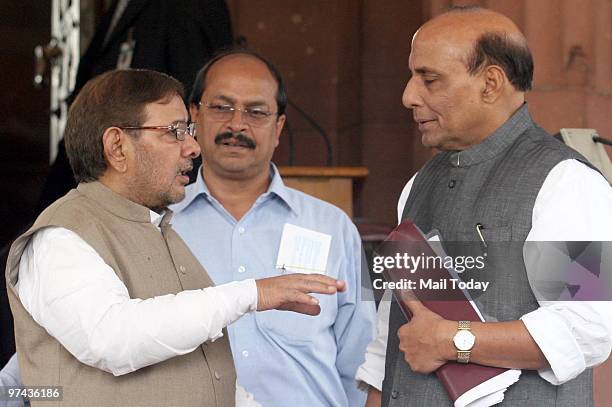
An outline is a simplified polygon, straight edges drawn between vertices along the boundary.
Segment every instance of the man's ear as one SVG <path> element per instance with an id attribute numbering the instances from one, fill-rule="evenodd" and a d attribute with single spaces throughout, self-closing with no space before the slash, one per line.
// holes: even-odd
<path id="1" fill-rule="evenodd" d="M 127 171 L 127 151 L 131 148 L 131 144 L 128 145 L 127 135 L 119 127 L 110 127 L 105 130 L 102 138 L 104 155 L 109 166 L 118 172 L 123 173 Z"/>
<path id="2" fill-rule="evenodd" d="M 280 138 L 284 125 L 286 121 L 286 117 L 283 113 L 283 115 L 280 115 L 277 119 L 276 125 L 277 127 L 275 136 L 276 138 L 275 142 L 275 146 L 276 148 L 279 144 Z"/>
<path id="3" fill-rule="evenodd" d="M 483 101 L 486 103 L 494 103 L 502 94 L 505 87 L 509 82 L 503 69 L 497 65 L 490 65 L 485 67 L 483 72 L 483 76 L 485 83 L 482 93 Z"/>

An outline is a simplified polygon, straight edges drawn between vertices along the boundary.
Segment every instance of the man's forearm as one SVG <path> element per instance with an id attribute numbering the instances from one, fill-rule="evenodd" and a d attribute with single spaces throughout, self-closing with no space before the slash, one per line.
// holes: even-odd
<path id="1" fill-rule="evenodd" d="M 382 402 L 382 392 L 371 386 L 370 387 L 368 393 L 368 395 L 365 407 L 380 407 Z"/>
<path id="2" fill-rule="evenodd" d="M 472 322 L 471 331 L 477 338 L 471 352 L 470 362 L 491 366 L 535 370 L 547 367 L 548 363 L 544 355 L 521 320 L 502 322 Z M 457 321 L 443 321 L 438 339 L 441 352 L 447 360 L 457 360 L 457 351 L 453 343 L 452 339 L 457 330 Z"/>

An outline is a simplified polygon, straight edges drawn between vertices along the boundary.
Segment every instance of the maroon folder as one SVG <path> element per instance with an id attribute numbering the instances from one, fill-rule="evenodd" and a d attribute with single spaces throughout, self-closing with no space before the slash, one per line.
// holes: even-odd
<path id="1" fill-rule="evenodd" d="M 490 367 L 472 363 L 462 364 L 455 362 L 448 362 L 435 371 L 453 403 L 463 394 L 478 385 L 508 370 L 502 368 Z M 458 320 L 482 321 L 463 292 L 458 288 L 454 290 L 449 287 L 442 293 L 424 289 L 416 289 L 411 291 L 426 307 L 446 319 L 460 321 Z M 408 255 L 419 256 L 437 256 L 420 230 L 411 220 L 406 219 L 390 233 L 381 247 L 384 251 L 392 246 L 405 248 Z M 397 282 L 406 279 L 415 280 L 419 272 L 413 273 L 405 269 L 384 269 L 383 274 L 386 281 Z M 406 294 L 405 290 L 395 289 L 392 293 L 408 322 L 411 318 L 411 313 L 402 300 Z M 426 270 L 428 278 L 439 279 L 452 277 L 451 273 L 443 267 L 439 268 L 433 267 Z M 396 244 L 388 244 L 388 242 L 399 242 Z"/>

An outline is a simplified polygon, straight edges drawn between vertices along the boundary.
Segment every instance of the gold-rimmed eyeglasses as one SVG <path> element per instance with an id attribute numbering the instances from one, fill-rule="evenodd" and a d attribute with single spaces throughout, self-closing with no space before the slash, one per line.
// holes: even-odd
<path id="1" fill-rule="evenodd" d="M 260 127 L 269 124 L 271 118 L 279 114 L 276 112 L 270 112 L 258 107 L 254 107 L 238 108 L 227 104 L 213 103 L 199 102 L 199 106 L 204 106 L 208 112 L 208 118 L 213 121 L 224 122 L 231 120 L 236 111 L 240 111 L 245 122 L 254 127 Z"/>
<path id="2" fill-rule="evenodd" d="M 189 123 L 178 121 L 166 126 L 117 126 L 123 130 L 165 130 L 165 131 L 173 134 L 177 141 L 184 141 L 187 135 L 195 139 L 197 135 L 197 127 L 195 123 Z"/>

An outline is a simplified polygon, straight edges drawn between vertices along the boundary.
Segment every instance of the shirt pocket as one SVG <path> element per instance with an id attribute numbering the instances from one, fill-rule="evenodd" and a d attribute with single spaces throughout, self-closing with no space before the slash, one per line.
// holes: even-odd
<path id="1" fill-rule="evenodd" d="M 334 296 L 313 295 L 320 300 L 321 311 L 319 315 L 313 316 L 298 313 L 291 311 L 280 311 L 274 310 L 259 312 L 255 314 L 256 323 L 263 335 L 275 340 L 279 339 L 293 343 L 299 342 L 304 343 L 312 343 L 318 336 L 322 335 L 333 326 L 337 308 Z"/>

